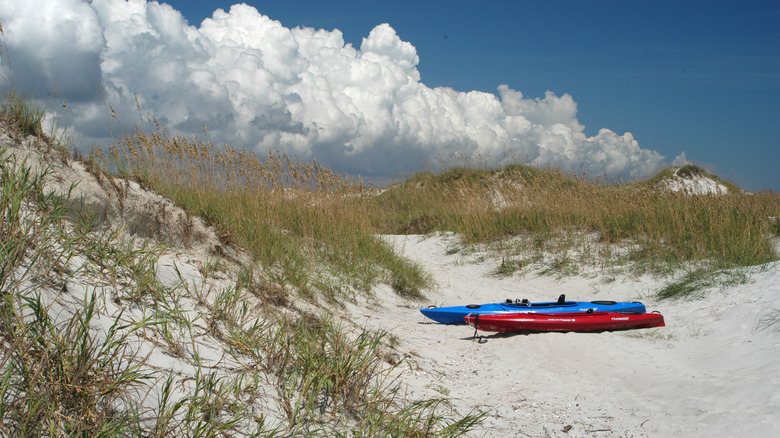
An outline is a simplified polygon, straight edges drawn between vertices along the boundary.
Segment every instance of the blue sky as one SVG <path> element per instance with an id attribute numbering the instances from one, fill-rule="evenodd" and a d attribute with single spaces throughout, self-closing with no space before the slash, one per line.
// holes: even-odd
<path id="1" fill-rule="evenodd" d="M 135 99 L 178 132 L 198 134 L 206 123 L 215 140 L 263 152 L 269 148 L 282 148 L 303 158 L 315 158 L 337 170 L 377 176 L 420 170 L 425 162 L 450 153 L 520 154 L 533 164 L 593 174 L 639 178 L 684 158 L 750 190 L 769 189 L 780 192 L 780 143 L 776 134 L 780 105 L 780 3 L 759 1 L 481 1 L 330 1 L 244 2 L 253 8 L 233 7 L 230 1 L 168 0 L 172 8 L 140 0 L 27 0 L 0 0 L 0 13 L 15 81 L 40 97 L 56 91 L 80 115 L 69 118 L 75 131 L 99 143 L 107 137 L 105 103 L 116 108 L 124 126 L 132 126 Z"/>

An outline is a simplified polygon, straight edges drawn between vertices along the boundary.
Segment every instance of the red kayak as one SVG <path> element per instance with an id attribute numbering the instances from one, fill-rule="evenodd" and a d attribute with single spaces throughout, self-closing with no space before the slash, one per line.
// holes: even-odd
<path id="1" fill-rule="evenodd" d="M 537 332 L 560 331 L 575 331 L 579 332 L 617 330 L 642 328 L 661 327 L 665 326 L 663 316 L 659 313 L 619 313 L 599 311 L 593 312 L 584 312 L 549 314 L 535 313 L 515 313 L 468 315 L 463 318 L 469 325 L 479 330 L 491 332 Z"/>

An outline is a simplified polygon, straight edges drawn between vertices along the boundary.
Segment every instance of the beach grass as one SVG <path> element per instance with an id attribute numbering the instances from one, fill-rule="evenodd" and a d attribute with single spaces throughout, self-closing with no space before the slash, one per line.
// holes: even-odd
<path id="1" fill-rule="evenodd" d="M 203 217 L 220 230 L 225 241 L 247 248 L 274 274 L 274 281 L 310 297 L 322 292 L 333 300 L 368 291 L 378 282 L 386 282 L 404 296 L 419 298 L 423 290 L 433 285 L 420 267 L 396 255 L 377 235 L 388 234 L 423 234 L 446 230 L 460 235 L 465 244 L 498 245 L 499 250 L 523 256 L 506 258 L 496 272 L 509 276 L 524 264 L 514 260 L 550 260 L 543 272 L 570 275 L 582 264 L 624 266 L 635 271 L 669 274 L 682 268 L 719 270 L 762 264 L 778 258 L 772 239 L 779 235 L 780 197 L 774 192 L 746 193 L 731 185 L 727 194 L 694 196 L 662 189 L 657 183 L 672 171 L 666 170 L 646 182 L 630 183 L 517 164 L 490 169 L 465 158 L 446 165 L 442 171 L 420 172 L 380 190 L 357 178 L 337 174 L 315 160 L 303 161 L 279 151 L 270 151 L 263 157 L 227 146 L 218 147 L 205 139 L 193 139 L 171 134 L 151 120 L 147 132 L 139 130 L 124 136 L 104 155 L 99 149 L 91 154 L 101 168 L 114 169 L 171 198 L 194 215 Z M 675 172 L 685 176 L 710 175 L 696 166 L 687 166 Z"/>
<path id="2" fill-rule="evenodd" d="M 21 95 L 13 88 L 6 89 L 6 95 L 0 107 L 0 112 L 5 117 L 9 119 L 10 125 L 15 127 L 22 135 L 44 136 L 43 123 L 46 113 L 46 108 L 37 103 L 33 98 Z"/>
<path id="3" fill-rule="evenodd" d="M 255 436 L 328 435 L 379 436 L 460 436 L 477 426 L 483 415 L 454 415 L 444 399 L 407 400 L 394 371 L 403 361 L 388 362 L 386 333 L 345 327 L 306 313 L 297 319 L 270 319 L 247 304 L 251 296 L 281 295 L 273 304 L 285 306 L 283 286 L 258 282 L 251 266 L 237 272 L 231 286 L 216 290 L 202 290 L 182 276 L 177 284 L 166 285 L 156 276 L 163 247 L 132 237 L 121 228 L 105 228 L 89 211 L 73 212 L 65 204 L 70 195 L 44 189 L 50 169 L 34 169 L 24 160 L 18 162 L 2 149 L 0 200 L 0 353 L 0 426 L 10 436 Z M 406 296 L 416 296 L 421 286 L 413 280 L 394 279 L 386 272 L 409 270 L 412 278 L 425 279 L 417 266 L 396 258 L 387 247 L 358 239 L 352 245 L 374 247 L 380 268 L 363 281 L 365 286 L 383 275 Z M 206 335 L 210 349 L 217 348 L 241 366 L 236 369 L 214 369 L 212 359 L 201 354 Z M 151 353 L 138 346 L 149 343 L 182 365 L 170 370 L 149 363 Z M 204 280 L 227 272 L 217 256 L 201 269 Z M 87 284 L 81 305 L 66 304 L 73 284 Z M 308 276 L 343 275 L 351 285 L 359 273 L 324 269 Z M 319 242 L 296 249 L 314 260 L 326 246 Z M 279 269 L 277 280 L 288 281 L 297 274 L 285 273 L 283 263 L 271 263 L 269 269 Z M 223 233 L 226 243 L 234 238 L 214 216 L 211 220 Z M 14 124 L 13 136 L 30 134 Z M 272 415 L 257 411 L 258 400 Z M 269 396 L 267 388 L 276 388 L 277 394 Z M 326 226 L 307 221 L 304 226 Z M 4 121 L 16 120 L 3 112 Z"/>
<path id="4" fill-rule="evenodd" d="M 427 232 L 445 230 L 461 234 L 467 242 L 485 243 L 501 241 L 523 235 L 527 249 L 537 247 L 554 252 L 587 254 L 597 249 L 603 254 L 622 254 L 621 248 L 630 248 L 626 261 L 658 271 L 691 263 L 707 264 L 722 268 L 761 264 L 778 258 L 771 239 L 778 235 L 775 217 L 780 211 L 780 197 L 773 192 L 753 193 L 733 191 L 726 195 L 694 196 L 662 190 L 649 183 L 630 184 L 567 174 L 554 169 L 535 169 L 520 165 L 498 169 L 466 172 L 458 169 L 435 175 L 428 173 L 418 174 L 384 192 L 377 200 L 381 211 L 393 213 L 375 217 L 376 227 L 384 232 Z"/>
<path id="5" fill-rule="evenodd" d="M 137 131 L 124 137 L 105 154 L 98 150 L 92 154 L 98 167 L 117 170 L 120 174 L 135 178 L 154 191 L 169 197 L 192 214 L 203 218 L 218 229 L 224 242 L 236 244 L 248 250 L 265 266 L 275 282 L 298 292 L 303 296 L 312 296 L 323 283 L 335 285 L 332 289 L 348 297 L 355 293 L 366 292 L 377 282 L 388 282 L 402 295 L 420 298 L 422 289 L 432 286 L 429 278 L 418 265 L 397 256 L 393 249 L 379 239 L 369 222 L 372 190 L 361 181 L 336 173 L 314 161 L 303 162 L 282 152 L 271 151 L 264 157 L 228 146 L 218 147 L 211 142 L 171 135 L 162 127 L 151 133 Z"/>

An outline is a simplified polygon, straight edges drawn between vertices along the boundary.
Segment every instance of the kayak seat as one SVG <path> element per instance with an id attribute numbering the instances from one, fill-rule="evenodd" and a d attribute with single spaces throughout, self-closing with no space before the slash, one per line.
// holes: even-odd
<path id="1" fill-rule="evenodd" d="M 562 305 L 563 304 L 565 303 L 565 294 L 561 294 L 558 299 L 557 303 Z"/>

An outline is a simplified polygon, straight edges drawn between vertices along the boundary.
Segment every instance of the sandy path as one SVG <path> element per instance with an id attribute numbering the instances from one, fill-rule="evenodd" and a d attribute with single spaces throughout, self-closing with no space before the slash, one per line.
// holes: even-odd
<path id="1" fill-rule="evenodd" d="M 388 289 L 378 289 L 375 298 L 349 309 L 355 323 L 388 330 L 399 339 L 398 352 L 410 356 L 404 376 L 411 397 L 448 396 L 457 412 L 490 411 L 490 416 L 474 436 L 768 436 L 780 426 L 780 332 L 757 329 L 759 320 L 775 307 L 774 297 L 780 296 L 780 269 L 776 263 L 752 275 L 750 284 L 706 291 L 708 299 L 657 301 L 650 294 L 660 286 L 656 279 L 619 277 L 609 282 L 596 272 L 560 280 L 532 275 L 497 277 L 490 274 L 501 261 L 481 254 L 461 255 L 448 251 L 459 244 L 456 236 L 445 234 L 434 236 L 388 236 L 399 252 L 424 265 L 439 285 L 428 297 L 432 305 L 453 305 L 502 301 L 507 298 L 528 298 L 532 300 L 554 300 L 561 293 L 574 300 L 610 299 L 619 300 L 642 300 L 650 310 L 658 310 L 665 315 L 667 328 L 601 333 L 556 333 L 485 336 L 486 342 L 474 342 L 472 327 L 432 324 L 418 312 L 419 304 L 403 302 Z"/>

